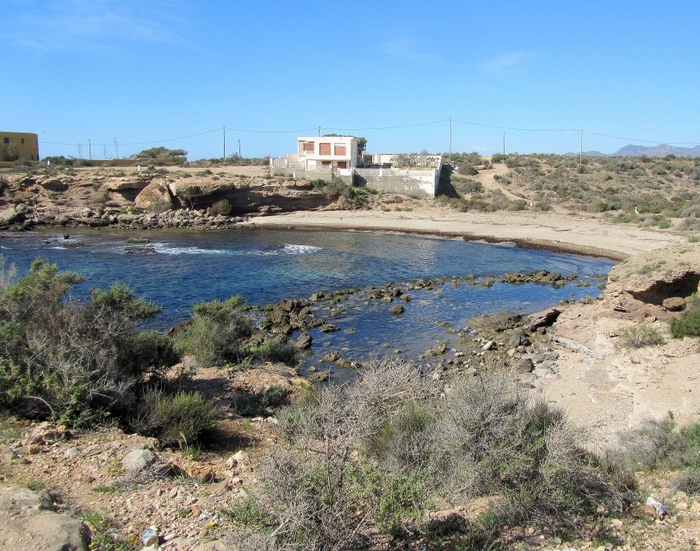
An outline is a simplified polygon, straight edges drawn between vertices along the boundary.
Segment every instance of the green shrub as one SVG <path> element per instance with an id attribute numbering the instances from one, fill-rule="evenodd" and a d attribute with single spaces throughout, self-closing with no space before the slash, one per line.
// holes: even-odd
<path id="1" fill-rule="evenodd" d="M 11 408 L 21 415 L 53 418 L 71 424 L 92 424 L 107 415 L 120 417 L 129 412 L 136 400 L 136 391 L 147 373 L 164 369 L 176 361 L 166 339 L 151 333 L 141 336 L 136 328 L 137 321 L 156 314 L 158 308 L 146 301 L 136 298 L 128 288 L 119 285 L 103 291 L 93 289 L 90 293 L 90 301 L 64 300 L 64 296 L 71 285 L 82 280 L 76 273 L 58 271 L 58 267 L 36 259 L 25 277 L 10 285 L 3 275 L 4 287 L 0 296 L 0 346 L 4 352 L 0 360 L 0 407 Z"/>
<path id="2" fill-rule="evenodd" d="M 214 426 L 214 405 L 200 393 L 181 391 L 171 395 L 160 389 L 148 389 L 140 399 L 137 413 L 131 421 L 132 427 L 138 433 L 157 438 L 162 445 L 167 446 L 178 445 L 182 447 L 199 443 L 205 440 Z"/>
<path id="3" fill-rule="evenodd" d="M 671 320 L 670 331 L 673 338 L 682 338 L 686 336 L 694 337 L 700 336 L 700 307 L 696 306 L 689 309 L 679 318 L 675 318 Z"/>
<path id="4" fill-rule="evenodd" d="M 175 350 L 173 340 L 170 336 L 153 330 L 138 332 L 132 342 L 130 353 L 130 361 L 134 364 L 142 369 L 147 369 L 151 374 L 163 375 L 168 368 L 178 363 L 181 359 L 180 354 Z"/>
<path id="5" fill-rule="evenodd" d="M 354 498 L 369 510 L 379 532 L 397 539 L 406 537 L 412 532 L 411 525 L 415 525 L 421 520 L 427 505 L 425 488 L 426 484 L 426 473 L 415 469 L 405 474 L 398 474 L 366 464 L 351 472 L 351 491 Z"/>
<path id="6" fill-rule="evenodd" d="M 700 466 L 694 466 L 684 470 L 680 475 L 678 475 L 674 481 L 674 486 L 679 490 L 694 495 L 700 494 Z"/>
<path id="7" fill-rule="evenodd" d="M 214 215 L 229 216 L 232 210 L 232 206 L 229 200 L 225 198 L 215 202 L 209 209 L 209 214 Z"/>
<path id="8" fill-rule="evenodd" d="M 258 501 L 275 520 L 268 529 L 279 535 L 274 544 L 330 549 L 343 537 L 346 547 L 360 547 L 360 542 L 351 538 L 369 518 L 378 532 L 398 539 L 416 533 L 435 534 L 436 542 L 446 537 L 459 548 L 460 542 L 492 541 L 502 525 L 532 524 L 554 533 L 583 525 L 584 518 L 592 518 L 600 508 L 620 513 L 631 496 L 633 481 L 624 470 L 614 469 L 584 450 L 582 434 L 565 420 L 562 412 L 542 402 L 531 403 L 517 383 L 502 377 L 485 375 L 453 381 L 442 397 L 414 366 L 399 361 L 370 368 L 359 381 L 340 387 L 327 387 L 313 392 L 279 417 L 287 449 L 265 470 Z M 422 518 L 433 500 L 457 503 L 477 496 L 499 496 L 498 503 L 476 522 L 424 529 Z M 336 531 L 328 534 L 328 523 L 335 523 Z"/>
<path id="9" fill-rule="evenodd" d="M 252 329 L 252 322 L 243 314 L 248 307 L 244 300 L 239 296 L 234 296 L 222 302 L 217 300 L 197 303 L 194 307 L 192 320 L 175 335 L 175 350 L 185 354 L 191 354 L 199 364 L 209 366 L 232 361 L 239 361 L 240 355 L 241 339 L 250 336 Z"/>
<path id="10" fill-rule="evenodd" d="M 642 324 L 644 325 L 635 326 L 625 329 L 621 336 L 621 340 L 620 345 L 624 348 L 641 348 L 649 346 L 656 346 L 664 344 L 665 340 L 659 330 L 650 325 Z"/>
<path id="11" fill-rule="evenodd" d="M 242 355 L 252 362 L 264 362 L 283 363 L 290 366 L 296 365 L 299 357 L 299 350 L 293 344 L 280 342 L 276 339 L 268 339 L 261 344 L 251 348 L 247 348 Z"/>

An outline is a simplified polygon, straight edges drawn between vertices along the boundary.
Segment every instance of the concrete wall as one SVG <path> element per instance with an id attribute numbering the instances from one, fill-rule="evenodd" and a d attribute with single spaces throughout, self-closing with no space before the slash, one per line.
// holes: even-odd
<path id="1" fill-rule="evenodd" d="M 434 169 L 355 169 L 355 183 L 386 192 L 423 197 L 435 197 L 442 167 Z"/>
<path id="2" fill-rule="evenodd" d="M 334 175 L 332 170 L 328 169 L 324 170 L 320 167 L 315 170 L 305 170 L 303 166 L 297 167 L 290 166 L 286 167 L 282 166 L 270 166 L 270 174 L 273 176 L 290 176 L 296 180 L 308 180 L 321 179 L 330 182 L 333 178 Z"/>
<path id="3" fill-rule="evenodd" d="M 10 161 L 15 160 L 4 158 L 9 154 L 17 154 L 20 160 L 39 161 L 39 153 L 38 134 L 34 133 L 8 132 L 0 131 L 0 161 Z"/>
<path id="4" fill-rule="evenodd" d="M 374 165 L 394 165 L 397 157 L 402 157 L 413 162 L 413 166 L 420 167 L 439 167 L 443 159 L 441 155 L 421 154 L 370 154 L 371 159 L 370 163 Z"/>

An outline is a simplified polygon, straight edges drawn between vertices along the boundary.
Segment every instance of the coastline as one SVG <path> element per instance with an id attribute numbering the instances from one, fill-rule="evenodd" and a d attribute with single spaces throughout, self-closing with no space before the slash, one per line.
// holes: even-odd
<path id="1" fill-rule="evenodd" d="M 595 217 L 583 217 L 554 213 L 515 213 L 505 212 L 483 213 L 463 213 L 441 208 L 423 208 L 410 211 L 305 211 L 251 218 L 237 226 L 260 228 L 291 228 L 299 230 L 332 230 L 394 232 L 478 241 L 499 244 L 511 244 L 519 247 L 606 258 L 617 261 L 642 253 L 686 243 L 687 239 L 676 234 L 630 226 L 612 224 Z"/>

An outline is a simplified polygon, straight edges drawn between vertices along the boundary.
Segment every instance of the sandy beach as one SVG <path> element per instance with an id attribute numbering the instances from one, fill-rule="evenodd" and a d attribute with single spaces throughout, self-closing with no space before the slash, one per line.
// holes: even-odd
<path id="1" fill-rule="evenodd" d="M 520 212 L 464 213 L 433 207 L 424 207 L 408 211 L 358 210 L 354 211 L 302 211 L 286 214 L 253 218 L 244 224 L 249 226 L 277 228 L 292 227 L 296 229 L 319 229 L 408 232 L 442 236 L 460 236 L 467 239 L 511 243 L 521 246 L 597 256 L 620 260 L 638 254 L 687 242 L 685 238 L 674 234 L 631 226 L 610 224 L 599 218 L 553 213 Z"/>

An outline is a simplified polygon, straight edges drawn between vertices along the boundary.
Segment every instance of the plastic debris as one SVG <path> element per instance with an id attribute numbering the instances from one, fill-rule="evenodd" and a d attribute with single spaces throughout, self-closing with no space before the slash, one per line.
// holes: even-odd
<path id="1" fill-rule="evenodd" d="M 142 532 L 141 537 L 144 546 L 145 546 L 143 551 L 148 550 L 154 550 L 158 548 L 159 544 L 159 538 L 157 529 L 153 526 L 147 528 Z"/>
<path id="2" fill-rule="evenodd" d="M 649 497 L 646 502 L 647 505 L 653 507 L 659 519 L 664 519 L 668 514 L 668 509 L 662 504 L 653 498 L 653 497 Z"/>

